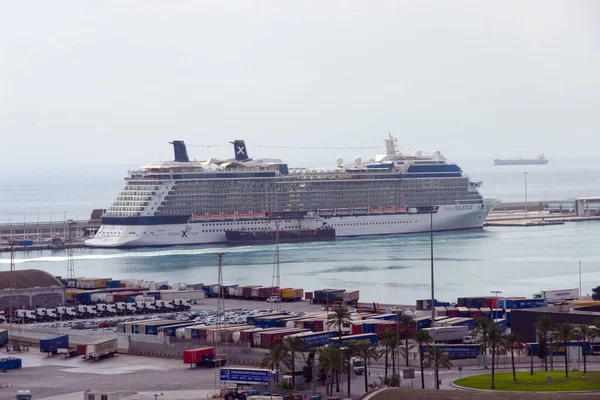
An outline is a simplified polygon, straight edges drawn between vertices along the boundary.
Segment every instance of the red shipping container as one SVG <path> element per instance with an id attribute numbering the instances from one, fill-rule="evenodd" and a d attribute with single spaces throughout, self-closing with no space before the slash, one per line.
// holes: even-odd
<path id="1" fill-rule="evenodd" d="M 323 320 L 314 320 L 313 329 L 314 332 L 320 332 L 324 331 L 325 324 Z"/>
<path id="2" fill-rule="evenodd" d="M 271 296 L 275 290 L 278 290 L 278 287 L 262 287 L 258 289 L 258 293 L 257 297 L 258 299 L 265 300 Z"/>
<path id="3" fill-rule="evenodd" d="M 493 298 L 484 298 L 482 302 L 483 308 L 491 308 L 492 304 Z"/>
<path id="4" fill-rule="evenodd" d="M 385 331 L 390 331 L 395 333 L 397 324 L 394 322 L 389 321 L 391 322 L 379 322 L 375 324 L 375 333 L 379 334 L 384 332 Z"/>
<path id="5" fill-rule="evenodd" d="M 82 355 L 86 353 L 86 345 L 84 344 L 80 344 L 76 346 L 77 351 L 77 355 L 78 354 Z"/>
<path id="6" fill-rule="evenodd" d="M 351 330 L 351 334 L 353 335 L 362 334 L 362 324 L 352 324 Z"/>
<path id="7" fill-rule="evenodd" d="M 455 307 L 446 307 L 447 312 L 447 316 L 450 318 L 458 317 L 459 316 L 459 312 L 457 308 Z"/>
<path id="8" fill-rule="evenodd" d="M 247 299 L 252 297 L 252 289 L 260 287 L 260 285 L 251 285 L 249 286 L 244 286 L 242 289 L 242 297 Z"/>
<path id="9" fill-rule="evenodd" d="M 498 298 L 494 298 L 496 297 L 490 299 L 490 305 L 486 307 L 493 309 L 497 309 L 498 307 Z"/>
<path id="10" fill-rule="evenodd" d="M 305 292 L 304 295 L 305 299 L 308 300 L 312 300 L 313 298 L 313 292 Z"/>
<path id="11" fill-rule="evenodd" d="M 480 309 L 474 308 L 470 308 L 469 310 L 471 319 L 472 318 L 478 318 L 482 316 Z"/>
<path id="12" fill-rule="evenodd" d="M 187 350 L 184 351 L 183 356 L 183 362 L 187 364 L 201 362 L 205 359 L 214 360 L 216 357 L 216 351 L 215 347 L 202 347 L 204 348 L 199 348 Z"/>

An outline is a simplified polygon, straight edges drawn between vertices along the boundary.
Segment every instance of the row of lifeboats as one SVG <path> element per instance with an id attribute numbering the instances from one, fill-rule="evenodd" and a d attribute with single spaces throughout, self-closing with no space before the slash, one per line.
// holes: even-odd
<path id="1" fill-rule="evenodd" d="M 319 216 L 331 216 L 335 215 L 339 216 L 350 215 L 383 214 L 387 214 L 403 212 L 407 211 L 407 207 L 375 207 L 377 208 L 369 207 L 354 207 L 350 208 L 323 208 L 318 210 Z"/>
<path id="2" fill-rule="evenodd" d="M 195 220 L 213 220 L 236 219 L 243 219 L 264 218 L 268 215 L 264 212 L 238 212 L 228 213 L 222 212 L 220 213 L 213 213 L 193 214 L 192 218 Z"/>

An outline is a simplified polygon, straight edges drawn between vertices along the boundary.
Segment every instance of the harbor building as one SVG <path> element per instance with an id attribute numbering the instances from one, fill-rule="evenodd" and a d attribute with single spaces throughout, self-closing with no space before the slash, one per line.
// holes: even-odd
<path id="1" fill-rule="evenodd" d="M 0 272 L 0 286 L 2 289 L 0 292 L 0 309 L 8 309 L 14 306 L 15 308 L 26 307 L 52 307 L 65 303 L 65 287 L 59 280 L 50 274 L 44 271 L 31 269 L 26 270 L 12 271 L 4 271 Z"/>

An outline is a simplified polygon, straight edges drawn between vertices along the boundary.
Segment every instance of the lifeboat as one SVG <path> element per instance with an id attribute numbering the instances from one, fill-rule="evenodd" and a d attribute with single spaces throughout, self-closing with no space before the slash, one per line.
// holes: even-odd
<path id="1" fill-rule="evenodd" d="M 226 219 L 234 219 L 235 217 L 235 213 L 224 213 L 223 216 Z"/>
<path id="2" fill-rule="evenodd" d="M 243 219 L 251 218 L 252 217 L 252 213 L 238 213 L 238 218 Z"/>
<path id="3" fill-rule="evenodd" d="M 219 213 L 220 214 L 208 214 L 208 219 L 214 220 L 219 219 L 223 218 L 221 217 L 223 216 Z"/>
<path id="4" fill-rule="evenodd" d="M 195 220 L 205 220 L 207 219 L 207 215 L 205 214 L 193 214 L 193 217 L 191 217 Z"/>
<path id="5" fill-rule="evenodd" d="M 349 208 L 336 208 L 335 211 L 336 214 L 339 215 L 350 215 L 351 213 L 351 209 Z"/>
<path id="6" fill-rule="evenodd" d="M 266 216 L 265 212 L 252 212 L 252 217 L 259 218 L 265 217 Z"/>
<path id="7" fill-rule="evenodd" d="M 395 211 L 395 207 L 384 207 L 383 210 L 384 213 L 394 213 Z"/>
<path id="8" fill-rule="evenodd" d="M 366 207 L 354 207 L 352 210 L 354 214 L 358 215 L 362 215 L 367 214 L 368 210 L 368 208 Z"/>
<path id="9" fill-rule="evenodd" d="M 378 214 L 382 212 L 382 208 L 380 207 L 378 208 L 369 208 L 369 213 L 376 214 Z"/>
<path id="10" fill-rule="evenodd" d="M 395 211 L 398 212 L 406 212 L 407 210 L 407 208 L 405 207 L 395 207 Z"/>
<path id="11" fill-rule="evenodd" d="M 334 209 L 330 208 L 324 208 L 318 210 L 319 215 L 324 216 L 330 216 L 334 214 Z"/>

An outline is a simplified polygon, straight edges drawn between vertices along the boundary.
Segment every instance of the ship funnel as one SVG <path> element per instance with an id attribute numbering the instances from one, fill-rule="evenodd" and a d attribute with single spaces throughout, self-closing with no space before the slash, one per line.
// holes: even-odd
<path id="1" fill-rule="evenodd" d="M 245 141 L 243 140 L 234 140 L 236 141 L 230 142 L 234 145 L 234 149 L 235 159 L 238 161 L 245 161 L 250 159 L 246 148 Z"/>
<path id="2" fill-rule="evenodd" d="M 185 141 L 177 140 L 172 141 L 174 142 L 169 142 L 173 145 L 174 149 L 174 161 L 177 162 L 190 162 L 187 152 L 186 146 L 184 142 Z"/>

